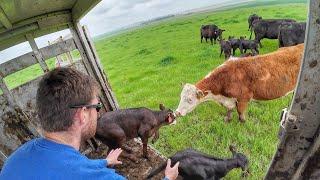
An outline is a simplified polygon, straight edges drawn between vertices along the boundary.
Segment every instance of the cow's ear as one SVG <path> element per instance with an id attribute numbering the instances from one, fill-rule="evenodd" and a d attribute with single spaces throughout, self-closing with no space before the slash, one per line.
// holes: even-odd
<path id="1" fill-rule="evenodd" d="M 197 90 L 196 95 L 198 99 L 202 99 L 200 98 L 204 97 L 204 95 L 203 91 L 199 90 Z"/>
<path id="2" fill-rule="evenodd" d="M 232 152 L 233 156 L 236 155 L 236 151 L 237 151 L 235 146 L 234 145 L 230 145 L 229 148 L 230 151 Z"/>
<path id="3" fill-rule="evenodd" d="M 159 103 L 159 107 L 161 111 L 165 110 L 165 106 L 161 103 L 160 105 Z"/>

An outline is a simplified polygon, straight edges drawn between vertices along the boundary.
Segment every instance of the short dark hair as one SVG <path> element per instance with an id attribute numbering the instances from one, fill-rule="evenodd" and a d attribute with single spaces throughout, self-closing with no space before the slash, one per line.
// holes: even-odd
<path id="1" fill-rule="evenodd" d="M 72 68 L 57 68 L 44 75 L 42 79 L 39 84 L 39 87 L 37 91 L 36 102 L 38 115 L 39 119 L 42 129 L 48 132 L 55 132 L 64 131 L 68 129 L 73 123 L 73 117 L 77 109 L 70 109 L 69 106 L 76 105 L 82 105 L 90 103 L 98 93 L 98 83 L 91 77 L 83 73 Z"/>

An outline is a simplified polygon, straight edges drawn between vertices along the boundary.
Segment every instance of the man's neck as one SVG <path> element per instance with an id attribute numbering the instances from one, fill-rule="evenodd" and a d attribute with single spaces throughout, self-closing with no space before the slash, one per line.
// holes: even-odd
<path id="1" fill-rule="evenodd" d="M 46 139 L 53 141 L 60 144 L 63 144 L 71 146 L 77 150 L 79 150 L 81 142 L 81 138 L 78 138 L 72 135 L 72 133 L 65 131 L 63 132 L 44 132 L 43 134 Z"/>

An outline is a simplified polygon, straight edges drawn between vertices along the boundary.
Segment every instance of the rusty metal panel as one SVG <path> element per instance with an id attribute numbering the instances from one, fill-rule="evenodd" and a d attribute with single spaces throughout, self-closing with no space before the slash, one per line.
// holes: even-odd
<path id="1" fill-rule="evenodd" d="M 18 100 L 18 104 L 21 109 L 30 117 L 30 120 L 34 126 L 38 129 L 40 129 L 39 127 L 39 123 L 37 115 L 35 109 L 36 102 L 36 98 L 37 88 L 42 76 L 39 77 L 22 85 L 11 90 L 11 93 L 14 98 L 14 99 Z"/>
<path id="2" fill-rule="evenodd" d="M 13 59 L 4 63 L 0 65 L 0 70 L 1 76 L 5 77 L 6 76 L 23 69 L 37 63 L 37 60 L 36 60 L 33 52 L 29 52 L 31 53 L 28 53 Z"/>
<path id="3" fill-rule="evenodd" d="M 86 35 L 85 31 L 84 31 L 82 26 L 78 23 L 75 23 L 74 26 L 75 29 L 71 28 L 71 32 L 73 32 L 73 34 L 75 41 L 78 37 L 79 39 L 79 50 L 84 56 L 84 63 L 86 66 L 86 68 L 91 70 L 90 75 L 94 77 L 100 85 L 102 91 L 102 95 L 104 96 L 101 100 L 102 103 L 108 112 L 109 111 L 115 110 L 119 108 L 115 98 L 113 95 L 112 90 L 107 86 L 105 76 L 103 76 L 100 65 L 98 62 L 99 60 L 94 58 L 97 58 L 98 56 L 95 52 L 90 46 L 90 38 L 88 34 Z M 92 42 L 91 45 L 92 47 Z"/>
<path id="4" fill-rule="evenodd" d="M 0 149 L 3 154 L 7 156 L 11 154 L 16 148 L 25 142 L 33 138 L 34 138 L 34 136 L 25 124 L 26 120 L 24 116 L 19 109 L 16 109 L 8 105 L 8 103 L 6 99 L 2 94 L 0 97 L 0 111 L 1 115 L 0 122 Z"/>
<path id="5" fill-rule="evenodd" d="M 36 60 L 35 55 L 32 51 L 28 53 L 23 55 L 6 62 L 0 65 L 0 72 L 3 77 L 7 76 L 13 73 L 26 68 L 39 62 Z M 67 39 L 67 40 L 53 44 L 42 48 L 38 50 L 42 55 L 45 60 L 49 59 L 58 55 L 61 54 L 72 51 L 72 50 L 76 49 L 76 47 L 73 39 Z"/>
<path id="6" fill-rule="evenodd" d="M 119 106 L 116 98 L 114 95 L 109 82 L 105 73 L 101 65 L 100 60 L 98 56 L 97 52 L 94 46 L 93 40 L 91 38 L 88 28 L 85 26 L 83 26 L 82 29 L 84 33 L 86 39 L 88 43 L 88 45 L 92 52 L 94 62 L 97 66 L 97 68 L 98 72 L 95 73 L 100 74 L 101 78 L 98 79 L 103 81 L 102 85 L 102 89 L 106 91 L 106 98 L 108 99 L 109 103 L 112 108 L 112 110 L 115 110 L 119 108 Z"/>
<path id="7" fill-rule="evenodd" d="M 316 154 L 319 154 L 320 142 L 319 136 L 320 132 L 320 114 L 319 110 L 320 104 L 320 51 L 320 9 L 320 0 L 311 0 L 309 6 L 309 18 L 308 18 L 304 53 L 297 85 L 290 109 L 287 116 L 284 120 L 283 125 L 284 127 L 279 145 L 265 179 L 305 179 L 312 176 L 316 179 L 320 179 L 319 172 L 320 167 L 319 166 L 320 162 L 318 160 L 317 165 L 312 163 L 314 159 L 319 159 Z"/>
<path id="8" fill-rule="evenodd" d="M 44 58 L 47 59 L 54 57 L 58 55 L 72 51 L 76 49 L 76 46 L 73 39 L 71 38 L 64 41 L 58 42 L 49 46 L 44 47 L 40 49 L 40 51 Z"/>

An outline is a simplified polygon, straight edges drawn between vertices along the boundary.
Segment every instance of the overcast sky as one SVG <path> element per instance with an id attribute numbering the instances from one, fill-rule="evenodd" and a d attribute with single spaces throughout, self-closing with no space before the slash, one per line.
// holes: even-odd
<path id="1" fill-rule="evenodd" d="M 222 4 L 228 1 L 233 1 L 231 0 L 103 0 L 79 22 L 79 23 L 88 25 L 91 34 L 94 36 L 98 35 L 118 29 L 121 27 L 138 22 L 147 20 L 166 15 L 171 14 L 179 13 L 184 11 L 193 9 L 206 7 L 217 4 Z"/>
<path id="2" fill-rule="evenodd" d="M 99 4 L 90 11 L 80 22 L 83 25 L 87 25 L 89 29 L 91 36 L 96 36 L 108 32 L 139 22 L 144 21 L 171 14 L 181 13 L 185 11 L 199 8 L 203 8 L 214 5 L 220 5 L 229 1 L 235 2 L 235 0 L 166 0 L 102 0 Z M 0 52 L 0 63 L 1 63 L 24 54 L 32 50 L 27 42 L 23 43 Z M 36 42 L 39 48 L 43 47 L 47 45 L 48 40 L 52 41 L 61 35 L 64 36 L 71 32 L 65 29 L 64 31 L 47 35 L 36 39 Z M 239 1 L 246 1 L 244 0 L 236 0 Z"/>

